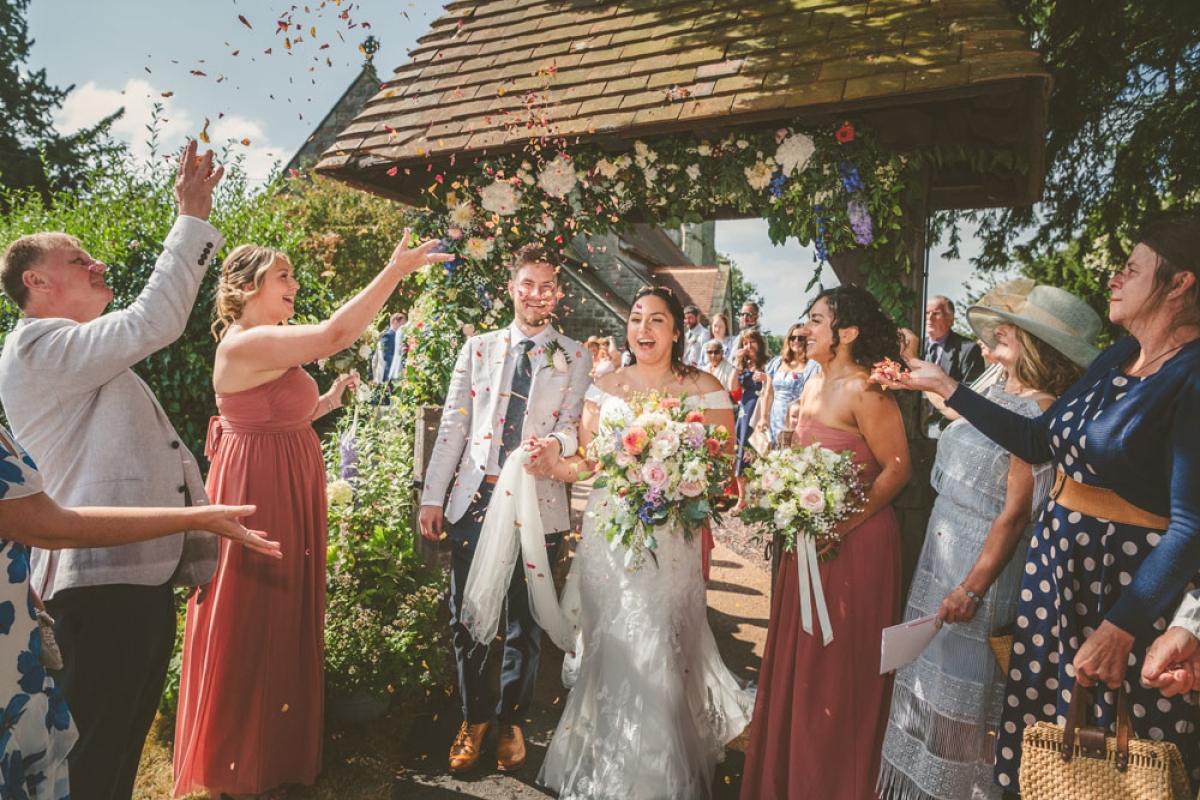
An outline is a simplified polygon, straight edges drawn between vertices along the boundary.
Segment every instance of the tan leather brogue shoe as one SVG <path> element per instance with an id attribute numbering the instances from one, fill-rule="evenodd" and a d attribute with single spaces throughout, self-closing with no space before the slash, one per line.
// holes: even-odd
<path id="1" fill-rule="evenodd" d="M 469 724 L 464 721 L 450 749 L 449 756 L 449 767 L 452 772 L 459 773 L 469 770 L 475 765 L 479 757 L 483 740 L 490 725 L 490 721 L 474 724 Z"/>
<path id="2" fill-rule="evenodd" d="M 516 725 L 501 725 L 499 741 L 496 752 L 497 764 L 498 769 L 503 772 L 512 772 L 520 769 L 526 761 L 526 749 L 522 729 Z"/>

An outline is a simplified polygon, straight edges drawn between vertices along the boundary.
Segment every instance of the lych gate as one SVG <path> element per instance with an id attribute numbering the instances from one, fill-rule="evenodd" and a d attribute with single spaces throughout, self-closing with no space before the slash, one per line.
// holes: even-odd
<path id="1" fill-rule="evenodd" d="M 909 325 L 921 330 L 927 221 L 932 211 L 1032 203 L 1041 193 L 1049 74 L 1003 0 L 742 0 L 734 5 L 710 0 L 463 0 L 454 3 L 324 155 L 317 171 L 368 191 L 423 208 L 431 195 L 471 171 L 480 158 L 523 152 L 534 139 L 551 135 L 574 146 L 595 146 L 615 157 L 634 153 L 634 143 L 684 135 L 715 143 L 736 132 L 835 126 L 845 119 L 871 132 L 884 151 L 915 154 L 920 165 L 896 215 L 908 264 L 893 264 L 892 280 L 905 286 Z M 900 500 L 908 560 L 915 559 L 928 508 L 927 463 L 932 450 L 912 428 L 918 479 Z M 840 247 L 828 254 L 839 281 L 863 283 L 862 262 L 866 250 Z M 747 216 L 748 204 L 732 201 L 705 206 L 707 218 Z M 795 295 L 799 304 L 806 288 L 797 280 Z M 816 228 L 824 232 L 817 198 Z"/>

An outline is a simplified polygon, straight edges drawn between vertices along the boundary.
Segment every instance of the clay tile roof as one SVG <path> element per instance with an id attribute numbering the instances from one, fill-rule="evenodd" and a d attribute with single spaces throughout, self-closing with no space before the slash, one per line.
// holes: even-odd
<path id="1" fill-rule="evenodd" d="M 1033 193 L 1039 192 L 1049 75 L 1003 0 L 629 0 L 461 0 L 446 5 L 446 12 L 324 156 L 317 169 L 369 190 L 413 203 L 428 182 L 427 165 L 447 169 L 451 156 L 519 148 L 548 129 L 583 140 L 625 139 L 688 130 L 717 134 L 733 126 L 789 121 L 830 122 L 844 115 L 918 108 L 919 116 L 896 135 L 904 143 L 962 142 L 965 135 L 986 140 L 996 136 L 992 119 L 1009 119 L 1007 141 L 1031 165 Z M 983 116 L 943 119 L 941 105 L 975 105 Z M 879 127 L 895 127 L 886 116 Z"/>
<path id="2" fill-rule="evenodd" d="M 655 280 L 658 284 L 671 289 L 685 307 L 694 304 L 706 314 L 711 315 L 714 311 L 714 295 L 720 271 L 717 266 L 676 266 L 655 268 L 652 273 Z"/>

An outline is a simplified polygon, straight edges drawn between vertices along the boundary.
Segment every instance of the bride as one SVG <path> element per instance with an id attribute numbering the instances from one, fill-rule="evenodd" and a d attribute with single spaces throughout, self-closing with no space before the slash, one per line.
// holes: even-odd
<path id="1" fill-rule="evenodd" d="M 657 536 L 655 558 L 627 569 L 623 547 L 612 548 L 595 523 L 608 495 L 607 489 L 592 490 L 570 578 L 580 590 L 581 658 L 576 679 L 537 781 L 568 798 L 711 798 L 715 765 L 723 758 L 725 746 L 747 726 L 753 705 L 753 694 L 744 690 L 722 662 L 707 620 L 699 536 L 687 541 L 680 530 Z M 595 434 L 601 417 L 626 412 L 630 396 L 648 393 L 685 398 L 685 405 L 705 410 L 706 424 L 734 427 L 730 398 L 715 377 L 685 365 L 682 305 L 667 288 L 647 287 L 637 294 L 628 320 L 627 337 L 635 363 L 601 377 L 586 395 L 580 439 L 584 448 Z M 596 465 L 577 456 L 557 462 L 555 476 L 568 480 Z M 543 443 L 536 439 L 529 445 L 535 458 Z"/>

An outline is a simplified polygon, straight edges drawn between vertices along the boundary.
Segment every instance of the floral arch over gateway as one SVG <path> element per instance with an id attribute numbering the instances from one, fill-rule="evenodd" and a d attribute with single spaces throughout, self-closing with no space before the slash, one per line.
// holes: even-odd
<path id="1" fill-rule="evenodd" d="M 457 258 L 442 269 L 430 269 L 420 278 L 423 290 L 416 311 L 415 357 L 409 377 L 420 398 L 439 399 L 454 358 L 452 343 L 477 330 L 487 330 L 508 322 L 503 291 L 512 254 L 525 243 L 541 242 L 560 252 L 578 235 L 598 234 L 637 221 L 655 221 L 669 226 L 727 216 L 766 218 L 772 240 L 779 244 L 790 236 L 815 247 L 821 265 L 833 254 L 860 248 L 868 288 L 896 315 L 914 301 L 898 277 L 912 270 L 901 234 L 903 209 L 924 154 L 900 154 L 885 147 L 867 130 L 848 121 L 836 126 L 762 128 L 709 140 L 686 134 L 636 141 L 624 153 L 550 136 L 532 139 L 522 152 L 477 157 L 472 167 L 448 176 L 430 169 L 420 236 L 440 237 Z"/>

